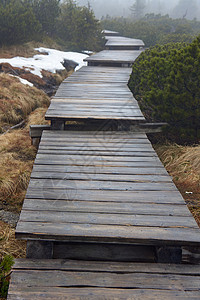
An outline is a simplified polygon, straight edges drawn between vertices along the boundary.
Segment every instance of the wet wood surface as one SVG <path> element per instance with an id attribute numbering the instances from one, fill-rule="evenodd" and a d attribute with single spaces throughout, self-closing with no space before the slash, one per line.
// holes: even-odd
<path id="1" fill-rule="evenodd" d="M 131 68 L 118 68 L 96 67 L 84 67 L 74 73 L 61 84 L 55 96 L 52 100 L 49 108 L 46 114 L 46 119 L 50 120 L 54 119 L 71 120 L 110 120 L 117 120 L 144 121 L 144 117 L 137 103 L 127 85 L 128 80 L 131 72 Z"/>
<path id="2" fill-rule="evenodd" d="M 107 41 L 105 45 L 106 47 L 106 49 L 113 50 L 118 49 L 135 50 L 139 50 L 140 48 L 145 46 L 144 42 L 142 40 L 129 38 L 124 37 L 120 36 L 106 36 L 106 39 Z"/>
<path id="3" fill-rule="evenodd" d="M 104 50 L 102 51 L 97 53 L 92 55 L 92 56 L 86 58 L 84 61 L 89 62 L 94 62 L 103 63 L 101 64 L 108 62 L 106 63 L 113 64 L 111 63 L 120 64 L 133 64 L 134 62 L 141 53 L 143 51 L 139 50 Z"/>
<path id="4" fill-rule="evenodd" d="M 166 300 L 171 299 L 199 299 L 200 295 L 199 285 L 200 285 L 200 266 L 152 264 L 124 263 L 85 261 L 47 260 L 31 260 L 17 260 L 12 275 L 9 291 L 8 300 L 37 299 L 162 299 Z"/>
<path id="5" fill-rule="evenodd" d="M 16 232 L 16 238 L 27 240 L 27 256 L 41 259 L 16 260 L 11 277 L 8 300 L 51 299 L 105 299 L 200 299 L 200 265 L 173 265 L 154 263 L 162 261 L 162 253 L 168 255 L 166 262 L 171 261 L 171 254 L 180 253 L 178 263 L 182 261 L 181 247 L 187 249 L 195 249 L 200 247 L 200 236 L 198 227 L 171 178 L 163 166 L 145 134 L 127 131 L 96 131 L 92 127 L 93 131 L 43 131 L 41 140 Z M 108 34 L 107 45 L 112 51 L 102 51 L 86 59 L 88 63 L 96 66 L 82 68 L 64 81 L 53 98 L 45 118 L 52 121 L 51 125 L 64 130 L 63 122 L 73 120 L 130 121 L 134 123 L 146 121 L 127 84 L 131 71 L 130 67 L 142 51 L 125 50 L 119 51 L 113 49 L 119 47 L 140 47 L 144 45 L 142 41 L 117 36 L 116 32 L 104 31 Z M 43 261 L 43 257 L 53 259 Z M 172 257 L 174 263 L 177 257 Z"/>
<path id="6" fill-rule="evenodd" d="M 40 239 L 56 241 L 73 241 L 86 242 L 91 241 L 156 245 L 161 244 L 181 245 L 200 244 L 199 229 L 180 194 L 156 154 L 145 134 L 139 134 L 127 132 L 94 132 L 44 131 L 36 159 L 26 197 L 16 232 L 17 238 L 30 239 Z"/>

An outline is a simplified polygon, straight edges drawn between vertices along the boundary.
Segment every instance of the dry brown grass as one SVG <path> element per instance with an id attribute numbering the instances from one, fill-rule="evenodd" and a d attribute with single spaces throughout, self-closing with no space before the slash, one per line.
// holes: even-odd
<path id="1" fill-rule="evenodd" d="M 10 58 L 18 56 L 25 57 L 31 57 L 36 54 L 38 54 L 38 53 L 34 48 L 44 47 L 58 49 L 63 50 L 56 42 L 51 39 L 47 37 L 48 38 L 45 38 L 43 42 L 36 42 L 34 41 L 23 44 L 17 45 L 8 46 L 4 46 L 0 48 L 0 58 Z"/>
<path id="2" fill-rule="evenodd" d="M 32 167 L 36 152 L 36 150 L 31 144 L 31 140 L 28 133 L 28 130 L 25 129 L 21 130 L 16 130 L 1 136 L 0 137 L 0 166 L 1 164 L 0 173 L 0 202 L 3 206 L 3 208 L 19 212 L 23 201 L 28 184 Z"/>
<path id="3" fill-rule="evenodd" d="M 10 58 L 18 56 L 29 57 L 30 57 L 38 53 L 38 52 L 34 50 L 34 48 L 31 43 L 25 43 L 27 44 L 18 45 L 6 46 L 2 46 L 0 49 L 0 57 L 3 58 Z"/>
<path id="4" fill-rule="evenodd" d="M 31 139 L 29 135 L 29 126 L 33 124 L 48 124 L 48 121 L 45 121 L 44 116 L 47 108 L 39 108 L 32 112 L 28 118 L 26 126 L 24 129 L 14 130 L 5 134 L 0 136 L 0 166 L 1 164 L 0 173 L 0 206 L 7 210 L 18 212 L 20 212 L 25 195 L 26 191 L 28 185 L 33 164 L 36 153 L 36 148 L 31 145 Z"/>
<path id="5" fill-rule="evenodd" d="M 43 78 L 48 78 L 52 83 L 53 84 L 57 86 L 59 86 L 65 78 L 69 77 L 74 71 L 73 70 L 69 71 L 68 72 L 65 68 L 64 70 L 60 70 L 55 73 L 52 73 L 48 71 L 44 70 L 42 70 L 42 74 Z M 24 79 L 28 79 L 26 80 L 31 81 L 27 78 Z"/>
<path id="6" fill-rule="evenodd" d="M 29 115 L 26 125 L 26 128 L 29 129 L 30 125 L 34 125 L 32 124 L 39 125 L 46 125 L 50 124 L 50 121 L 45 120 L 45 114 L 47 110 L 47 108 L 39 107 L 41 108 L 38 108 L 33 112 Z"/>
<path id="7" fill-rule="evenodd" d="M 37 108 L 43 106 L 48 106 L 50 102 L 49 97 L 43 92 L 33 87 L 30 87 L 26 85 L 21 84 L 17 78 L 10 77 L 9 75 L 1 73 L 0 76 L 0 121 L 1 131 L 3 131 L 5 126 L 14 125 L 27 118 L 30 113 Z"/>
<path id="8" fill-rule="evenodd" d="M 14 228 L 10 227 L 9 225 L 5 223 L 0 221 L 0 259 L 6 255 L 8 255 L 8 254 L 13 256 L 16 258 L 25 258 L 26 254 L 26 242 L 23 241 L 19 241 L 15 239 L 15 232 Z"/>
<path id="9" fill-rule="evenodd" d="M 189 208 L 193 214 L 193 215 L 200 226 L 200 145 L 193 146 L 180 146 L 175 144 L 173 145 L 157 146 L 155 147 L 158 154 L 165 166 L 167 170 L 173 178 L 174 181 L 187 203 Z"/>

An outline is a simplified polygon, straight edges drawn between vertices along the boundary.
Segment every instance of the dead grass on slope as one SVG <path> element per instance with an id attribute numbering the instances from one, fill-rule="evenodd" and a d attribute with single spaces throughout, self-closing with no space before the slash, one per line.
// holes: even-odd
<path id="1" fill-rule="evenodd" d="M 8 127 L 16 124 L 27 118 L 29 114 L 37 108 L 43 106 L 48 106 L 50 102 L 49 97 L 43 92 L 33 87 L 31 87 L 21 84 L 17 78 L 10 77 L 9 75 L 2 73 L 0 76 L 0 132 L 5 131 Z"/>
<path id="2" fill-rule="evenodd" d="M 38 108 L 33 112 L 29 115 L 26 125 L 27 130 L 29 130 L 30 125 L 34 125 L 32 124 L 39 125 L 46 125 L 50 124 L 50 121 L 46 120 L 45 121 L 45 116 L 47 109 L 48 108 L 43 107 L 39 107 L 41 108 Z"/>
<path id="3" fill-rule="evenodd" d="M 25 258 L 26 252 L 26 242 L 24 241 L 20 241 L 15 239 L 15 229 L 10 226 L 7 224 L 1 221 L 0 222 L 0 259 L 6 255 L 11 255 L 16 258 Z"/>
<path id="4" fill-rule="evenodd" d="M 9 210 L 18 212 L 20 211 L 25 194 L 27 188 L 34 159 L 36 154 L 36 149 L 31 145 L 31 141 L 27 128 L 22 130 L 16 130 L 1 136 L 0 137 L 0 166 L 1 164 L 0 173 L 0 202 L 2 207 Z"/>
<path id="5" fill-rule="evenodd" d="M 175 145 L 155 146 L 156 150 L 160 158 L 164 164 L 167 170 L 173 178 L 176 185 L 182 194 L 187 204 L 198 224 L 200 227 L 200 145 L 194 146 L 181 146 L 174 144 Z"/>
<path id="6" fill-rule="evenodd" d="M 43 42 L 36 42 L 34 41 L 18 45 L 4 46 L 3 45 L 0 49 L 0 58 L 10 58 L 18 56 L 25 57 L 31 57 L 36 54 L 38 54 L 38 51 L 34 50 L 34 48 L 44 47 L 58 49 L 63 50 L 56 42 L 51 39 L 47 37 L 45 37 Z"/>
<path id="7" fill-rule="evenodd" d="M 18 56 L 25 57 L 30 57 L 38 53 L 34 48 L 31 43 L 27 43 L 19 45 L 6 46 L 2 46 L 0 49 L 0 57 L 3 58 L 10 58 Z"/>
<path id="8" fill-rule="evenodd" d="M 20 212 L 26 192 L 30 178 L 30 176 L 36 153 L 36 149 L 31 143 L 31 139 L 29 135 L 29 126 L 33 124 L 48 124 L 48 121 L 45 121 L 44 116 L 45 116 L 46 108 L 41 107 L 32 112 L 28 118 L 27 123 L 25 128 L 12 131 L 0 136 L 0 166 L 1 164 L 0 173 L 0 208 L 2 208 L 11 211 Z"/>

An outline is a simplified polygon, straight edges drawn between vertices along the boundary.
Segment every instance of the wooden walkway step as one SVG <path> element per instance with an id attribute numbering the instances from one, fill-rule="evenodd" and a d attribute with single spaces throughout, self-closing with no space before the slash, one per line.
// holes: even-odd
<path id="1" fill-rule="evenodd" d="M 145 299 L 152 300 L 157 299 L 161 300 L 186 299 L 200 299 L 200 266 L 151 264 L 118 263 L 87 261 L 46 260 L 17 260 L 13 270 L 9 291 L 8 300 L 35 300 L 50 299 L 54 300 L 75 299 L 88 299 L 92 300 L 101 299 Z"/>
<path id="2" fill-rule="evenodd" d="M 140 54 L 141 54 L 142 50 L 111 50 L 113 51 L 108 50 L 104 50 L 102 51 L 97 53 L 91 56 L 86 58 L 84 61 L 88 62 L 88 66 L 104 66 L 127 67 L 131 67 L 134 62 Z"/>
<path id="3" fill-rule="evenodd" d="M 71 120 L 91 120 L 98 121 L 96 120 L 106 121 L 115 120 L 135 122 L 144 122 L 145 120 L 136 100 L 134 99 L 132 94 L 127 85 L 128 79 L 131 72 L 131 68 L 123 68 L 125 69 L 117 68 L 95 67 L 83 67 L 64 81 L 60 86 L 55 96 L 52 100 L 49 108 L 46 114 L 46 119 L 53 121 L 62 120 L 63 122 Z"/>
<path id="4" fill-rule="evenodd" d="M 171 246 L 175 247 L 200 245 L 200 238 L 199 229 L 180 194 L 173 183 L 156 154 L 145 134 L 140 134 L 120 132 L 94 132 L 44 131 L 42 137 L 19 222 L 16 229 L 16 235 L 18 239 L 71 242 L 89 242 L 110 243 L 157 246 Z"/>
<path id="5" fill-rule="evenodd" d="M 107 36 L 105 37 L 107 41 L 105 45 L 107 51 L 108 50 L 139 50 L 145 46 L 144 42 L 142 40 L 129 38 L 118 36 Z"/>

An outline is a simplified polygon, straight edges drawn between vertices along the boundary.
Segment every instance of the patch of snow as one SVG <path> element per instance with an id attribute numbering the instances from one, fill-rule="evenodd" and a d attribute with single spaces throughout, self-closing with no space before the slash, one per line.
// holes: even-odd
<path id="1" fill-rule="evenodd" d="M 87 50 L 86 50 L 83 50 L 82 53 L 86 54 L 91 55 L 95 52 Z"/>
<path id="2" fill-rule="evenodd" d="M 35 86 L 30 82 L 27 80 L 15 75 L 9 74 L 11 76 L 19 79 L 21 83 L 25 85 L 29 85 L 31 87 Z"/>
<path id="3" fill-rule="evenodd" d="M 41 71 L 44 70 L 54 73 L 58 70 L 63 70 L 65 69 L 62 63 L 65 60 L 63 59 L 72 60 L 79 64 L 78 65 L 75 70 L 77 70 L 86 64 L 86 63 L 82 61 L 87 57 L 88 57 L 88 55 L 80 53 L 74 52 L 65 52 L 53 49 L 40 47 L 42 48 L 38 48 L 34 49 L 42 53 L 40 54 L 34 55 L 33 57 L 29 58 L 20 57 L 16 57 L 8 59 L 3 59 L 5 58 L 0 59 L 0 63 L 8 63 L 14 67 L 23 68 L 28 71 L 29 71 L 33 74 L 38 76 L 42 78 L 42 74 Z M 43 53 L 47 53 L 49 55 L 41 54 Z"/>

